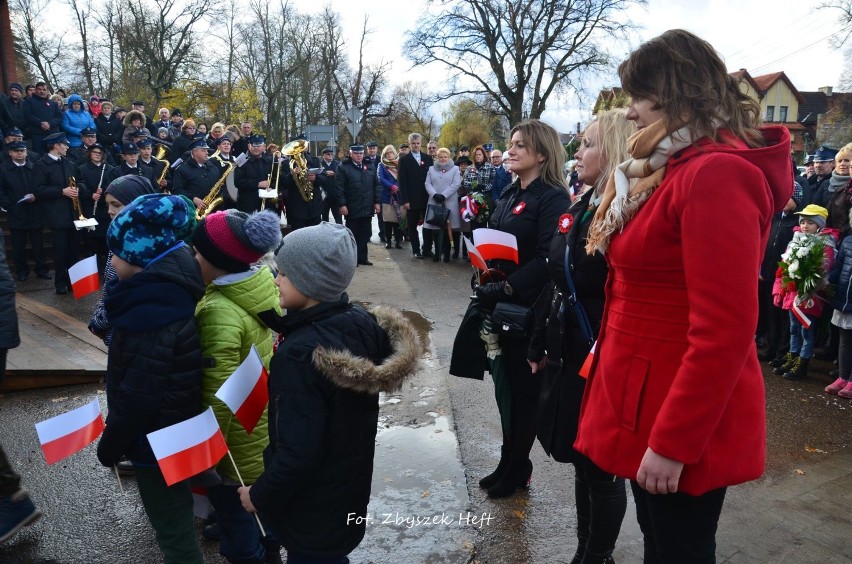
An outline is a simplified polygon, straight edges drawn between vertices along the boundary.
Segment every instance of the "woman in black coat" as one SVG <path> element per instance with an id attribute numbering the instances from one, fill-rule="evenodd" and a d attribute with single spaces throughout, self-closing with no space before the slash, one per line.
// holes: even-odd
<path id="1" fill-rule="evenodd" d="M 489 227 L 515 235 L 517 239 L 519 262 L 492 261 L 491 267 L 505 274 L 506 279 L 482 284 L 476 287 L 474 301 L 485 317 L 489 316 L 498 302 L 506 301 L 532 307 L 542 293 L 549 280 L 546 260 L 558 218 L 568 207 L 570 202 L 562 172 L 562 166 L 566 156 L 554 129 L 538 120 L 528 120 L 514 127 L 508 152 L 512 172 L 516 177 L 513 183 L 504 190 L 491 216 Z M 501 415 L 503 438 L 500 461 L 495 472 L 479 481 L 480 486 L 487 489 L 490 498 L 508 497 L 529 481 L 532 471 L 529 453 L 535 439 L 536 415 L 541 379 L 532 374 L 527 359 L 529 337 L 514 339 L 496 335 L 487 321 L 484 327 L 493 359 L 490 368 L 495 384 L 495 393 Z"/>
<path id="2" fill-rule="evenodd" d="M 557 461 L 573 463 L 575 471 L 575 493 L 578 546 L 571 564 L 612 562 L 611 557 L 626 509 L 626 493 L 624 480 L 605 473 L 573 448 L 578 426 L 580 408 L 586 381 L 579 373 L 600 327 L 604 306 L 604 290 L 609 268 L 604 257 L 599 251 L 589 256 L 585 250 L 587 234 L 610 173 L 619 163 L 627 160 L 627 137 L 635 131 L 635 124 L 626 120 L 625 110 L 613 110 L 602 113 L 586 128 L 581 147 L 576 155 L 579 178 L 587 188 L 561 217 L 550 247 L 548 267 L 553 282 L 546 293 L 548 307 L 538 308 L 528 359 L 533 373 L 543 375 L 538 417 L 537 435 L 544 450 Z M 577 302 L 589 320 L 587 330 L 582 329 L 577 310 L 566 297 L 572 294 L 566 275 L 566 258 L 570 258 L 570 268 Z"/>

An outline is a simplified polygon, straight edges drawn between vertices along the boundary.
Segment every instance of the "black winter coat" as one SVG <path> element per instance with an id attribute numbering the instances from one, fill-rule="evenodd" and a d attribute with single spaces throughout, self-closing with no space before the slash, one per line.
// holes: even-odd
<path id="1" fill-rule="evenodd" d="M 604 290 L 608 272 L 606 260 L 602 254 L 587 255 L 584 247 L 594 212 L 588 209 L 594 190 L 589 190 L 571 206 L 567 213 L 574 219 L 568 233 L 556 232 L 552 240 L 548 263 L 548 268 L 552 281 L 538 306 L 528 359 L 539 362 L 546 354 L 547 363 L 543 373 L 537 423 L 537 434 L 544 451 L 560 462 L 579 462 L 583 457 L 572 448 L 576 438 L 581 404 L 586 380 L 578 375 L 591 347 L 582 332 L 574 309 L 564 300 L 570 293 L 564 269 L 566 247 L 571 249 L 571 271 L 577 298 L 589 320 L 594 338 L 599 331 L 604 307 L 605 294 Z"/>
<path id="2" fill-rule="evenodd" d="M 5 243 L 2 231 L 0 229 L 0 349 L 9 349 L 17 347 L 20 343 L 17 316 L 15 302 L 15 286 L 7 263 L 5 251 Z M 0 384 L 2 382 L 5 371 L 5 366 L 0 366 Z"/>
<path id="3" fill-rule="evenodd" d="M 16 127 L 26 134 L 27 128 L 27 123 L 24 114 L 24 104 L 25 100 L 23 98 L 16 103 L 8 96 L 3 96 L 0 100 L 0 129 L 5 132 L 14 127 Z"/>
<path id="4" fill-rule="evenodd" d="M 194 159 L 189 159 L 181 164 L 173 173 L 173 185 L 172 190 L 175 195 L 183 195 L 187 197 L 191 200 L 196 197 L 203 199 L 208 195 L 213 187 L 220 178 L 220 167 L 216 164 L 208 160 L 203 165 L 199 165 Z"/>
<path id="5" fill-rule="evenodd" d="M 842 240 L 831 272 L 829 276 L 829 282 L 837 285 L 832 302 L 832 307 L 837 310 L 847 313 L 852 312 L 852 237 L 848 236 Z"/>
<path id="6" fill-rule="evenodd" d="M 289 169 L 289 161 L 285 160 L 282 164 L 282 175 L 280 181 L 280 189 L 286 205 L 286 211 L 288 219 L 307 220 L 319 220 L 323 210 L 323 205 L 322 192 L 319 181 L 315 180 L 312 184 L 311 201 L 304 200 L 294 178 Z"/>
<path id="7" fill-rule="evenodd" d="M 148 179 L 152 186 L 155 187 L 155 181 L 154 172 L 152 168 L 138 161 L 136 167 L 130 167 L 124 162 L 123 162 L 112 169 L 110 179 L 104 187 L 108 186 L 109 182 L 114 180 L 123 176 L 132 175 L 141 176 Z"/>
<path id="8" fill-rule="evenodd" d="M 354 521 L 353 516 L 366 516 L 371 487 L 378 416 L 378 391 L 399 390 L 405 379 L 415 372 L 420 354 L 418 338 L 403 316 L 391 308 L 380 306 L 369 312 L 349 302 L 345 293 L 339 302 L 320 304 L 305 310 L 287 313 L 276 328 L 286 339 L 279 347 L 271 362 L 269 382 L 269 446 L 264 454 L 265 470 L 250 490 L 251 502 L 263 514 L 274 534 L 288 550 L 317 558 L 330 558 L 348 554 L 359 544 L 365 533 L 365 521 Z"/>
<path id="9" fill-rule="evenodd" d="M 348 217 L 353 219 L 371 217 L 375 213 L 374 205 L 380 203 L 380 189 L 376 172 L 370 165 L 364 163 L 357 165 L 350 159 L 345 159 L 338 168 L 335 177 L 335 201 L 339 207 L 347 206 L 348 212 Z"/>
<path id="10" fill-rule="evenodd" d="M 194 315 L 196 304 L 204 292 L 200 269 L 188 245 L 181 244 L 174 250 L 129 279 L 114 279 L 108 286 L 104 306 L 113 329 L 108 359 L 109 378 L 107 384 L 108 413 L 105 429 L 97 449 L 98 458 L 104 466 L 113 466 L 124 454 L 136 463 L 153 464 L 157 462 L 145 435 L 149 433 L 185 420 L 203 411 L 201 400 L 202 352 Z"/>
<path id="11" fill-rule="evenodd" d="M 402 204 L 409 203 L 412 210 L 425 210 L 428 204 L 429 196 L 425 186 L 425 182 L 429 168 L 433 166 L 434 162 L 431 156 L 422 151 L 420 165 L 410 152 L 399 159 L 398 168 L 398 177 L 401 201 Z"/>
<path id="12" fill-rule="evenodd" d="M 258 193 L 258 184 L 263 181 L 267 180 L 272 169 L 272 158 L 266 155 L 263 155 L 257 158 L 250 156 L 245 163 L 234 171 L 234 182 L 238 192 L 236 205 L 236 209 L 248 213 L 256 211 L 260 208 L 260 199 Z"/>
<path id="13" fill-rule="evenodd" d="M 175 137 L 171 148 L 169 152 L 168 159 L 173 164 L 179 157 L 187 161 L 186 154 L 189 150 L 189 145 L 195 140 L 195 136 L 188 136 L 183 133 Z"/>
<path id="14" fill-rule="evenodd" d="M 80 191 L 80 200 L 82 211 L 86 217 L 94 217 L 98 223 L 94 231 L 90 231 L 86 234 L 104 238 L 111 219 L 108 214 L 108 206 L 105 200 L 104 193 L 111 181 L 115 167 L 105 164 L 98 166 L 94 165 L 90 160 L 77 167 L 77 177 L 84 181 L 84 186 Z M 91 198 L 100 186 L 101 190 L 101 195 L 97 203 Z"/>
<path id="15" fill-rule="evenodd" d="M 109 154 L 114 153 L 116 144 L 120 145 L 124 129 L 121 120 L 117 119 L 114 113 L 108 117 L 100 113 L 94 120 L 97 132 L 96 134 L 97 142 L 101 144 Z"/>
<path id="16" fill-rule="evenodd" d="M 791 212 L 782 217 L 782 213 L 773 214 L 768 240 L 760 270 L 760 275 L 764 280 L 771 283 L 775 280 L 775 276 L 781 256 L 786 249 L 794 234 L 793 230 L 798 224 L 799 216 Z"/>
<path id="17" fill-rule="evenodd" d="M 34 173 L 33 182 L 36 188 L 35 196 L 42 201 L 45 212 L 46 226 L 53 228 L 75 228 L 73 223 L 79 216 L 75 212 L 72 199 L 63 195 L 62 190 L 69 185 L 69 179 L 76 176 L 76 165 L 65 157 L 55 161 L 50 155 L 46 154 L 34 165 Z M 75 184 L 80 192 L 86 189 L 84 181 L 78 177 Z"/>
<path id="18" fill-rule="evenodd" d="M 37 198 L 34 202 L 16 203 L 26 195 L 36 193 L 34 181 L 34 166 L 30 161 L 19 167 L 11 161 L 0 166 L 0 207 L 7 209 L 7 220 L 9 229 L 37 229 L 44 226 L 44 206 L 41 200 Z"/>

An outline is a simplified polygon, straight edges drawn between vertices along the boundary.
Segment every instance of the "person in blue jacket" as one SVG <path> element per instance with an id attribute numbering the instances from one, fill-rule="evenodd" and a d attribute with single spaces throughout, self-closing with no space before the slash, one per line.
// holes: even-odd
<path id="1" fill-rule="evenodd" d="M 86 128 L 90 128 L 94 130 L 96 127 L 93 117 L 83 106 L 83 100 L 81 96 L 77 94 L 72 94 L 68 100 L 68 110 L 63 112 L 62 127 L 66 134 L 70 147 L 74 148 L 82 145 L 82 130 Z"/>

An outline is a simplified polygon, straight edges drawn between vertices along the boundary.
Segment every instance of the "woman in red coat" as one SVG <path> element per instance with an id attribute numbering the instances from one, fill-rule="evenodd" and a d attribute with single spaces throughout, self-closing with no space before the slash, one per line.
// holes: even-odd
<path id="1" fill-rule="evenodd" d="M 626 117 L 638 126 L 628 145 L 631 159 L 619 165 L 610 178 L 588 237 L 587 251 L 605 251 L 610 267 L 606 288 L 606 303 L 592 371 L 587 385 L 575 447 L 606 472 L 630 479 L 645 544 L 645 562 L 700 563 L 715 561 L 715 533 L 727 486 L 758 478 L 763 473 L 765 458 L 765 416 L 764 385 L 753 338 L 758 314 L 757 277 L 773 211 L 781 209 L 792 193 L 789 133 L 781 126 L 758 130 L 759 106 L 742 93 L 711 45 L 686 31 L 671 30 L 643 45 L 618 67 L 623 87 L 633 98 Z"/>

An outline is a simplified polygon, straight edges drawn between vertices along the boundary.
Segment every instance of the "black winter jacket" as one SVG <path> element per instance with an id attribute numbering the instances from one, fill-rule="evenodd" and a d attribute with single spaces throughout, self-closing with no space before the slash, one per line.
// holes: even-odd
<path id="1" fill-rule="evenodd" d="M 350 304 L 345 294 L 339 302 L 320 304 L 305 310 L 288 313 L 275 328 L 286 338 L 271 360 L 269 383 L 269 446 L 264 454 L 265 471 L 250 489 L 251 502 L 263 514 L 274 534 L 288 550 L 319 558 L 338 557 L 349 553 L 359 544 L 365 533 L 364 521 L 357 522 L 351 516 L 366 516 L 370 494 L 379 406 L 378 392 L 398 390 L 406 379 L 416 371 L 420 354 L 419 338 L 404 317 L 391 307 L 380 306 L 368 312 L 359 306 Z"/>
<path id="2" fill-rule="evenodd" d="M 74 228 L 74 220 L 78 220 L 78 215 L 74 212 L 73 200 L 62 193 L 63 189 L 69 185 L 70 178 L 75 176 L 77 189 L 82 193 L 86 189 L 84 180 L 76 177 L 76 165 L 66 157 L 56 160 L 46 153 L 34 166 L 33 182 L 36 191 L 35 196 L 41 200 L 45 210 L 46 226 L 53 228 Z"/>
<path id="3" fill-rule="evenodd" d="M 262 155 L 259 157 L 250 156 L 246 162 L 234 171 L 234 183 L 238 191 L 236 209 L 247 213 L 251 213 L 258 210 L 260 206 L 260 198 L 258 194 L 258 184 L 268 179 L 272 168 L 272 158 L 266 155 Z"/>
<path id="4" fill-rule="evenodd" d="M 101 113 L 94 119 L 97 132 L 97 142 L 101 144 L 105 149 L 107 153 L 112 154 L 115 150 L 115 145 L 120 145 L 124 129 L 121 120 L 117 119 L 114 113 L 108 117 Z"/>
<path id="5" fill-rule="evenodd" d="M 105 190 L 110 184 L 115 167 L 105 164 L 98 166 L 94 165 L 90 160 L 77 167 L 77 177 L 84 181 L 84 186 L 80 191 L 80 201 L 83 214 L 87 217 L 93 217 L 99 222 L 94 231 L 89 231 L 86 235 L 101 237 L 105 237 L 107 228 L 111 221 L 104 195 Z M 91 198 L 100 186 L 101 190 L 101 195 L 97 203 Z"/>
<path id="6" fill-rule="evenodd" d="M 357 165 L 350 159 L 346 159 L 339 165 L 335 177 L 335 197 L 338 207 L 346 206 L 348 210 L 348 217 L 352 219 L 370 217 L 374 214 L 374 205 L 380 203 L 380 190 L 376 170 L 368 164 L 364 163 Z"/>
<path id="7" fill-rule="evenodd" d="M 7 210 L 8 228 L 13 229 L 37 229 L 44 226 L 44 207 L 40 199 L 30 202 L 17 203 L 26 195 L 36 193 L 34 181 L 34 165 L 29 161 L 20 167 L 10 161 L 0 166 L 0 206 Z"/>
<path id="8" fill-rule="evenodd" d="M 775 279 L 779 261 L 781 260 L 781 256 L 785 251 L 794 234 L 793 230 L 798 224 L 799 216 L 789 211 L 783 218 L 781 213 L 774 214 L 772 218 L 770 232 L 760 270 L 760 276 L 771 284 Z"/>
<path id="9" fill-rule="evenodd" d="M 56 103 L 48 98 L 42 98 L 34 95 L 25 99 L 23 103 L 23 111 L 30 137 L 36 136 L 40 138 L 61 130 L 63 118 L 62 112 Z M 47 122 L 50 127 L 50 131 L 45 131 L 39 126 L 43 122 Z M 43 149 L 38 146 L 37 150 Z"/>
<path id="10" fill-rule="evenodd" d="M 205 290 L 198 265 L 189 247 L 182 243 L 163 257 L 129 279 L 114 279 L 108 286 L 104 306 L 114 330 L 108 358 L 109 378 L 107 384 L 108 413 L 105 429 L 98 446 L 98 458 L 103 465 L 112 466 L 124 455 L 138 463 L 155 464 L 156 460 L 146 437 L 148 433 L 178 423 L 202 412 L 201 395 L 202 359 L 200 342 L 194 316 L 195 307 Z"/>

